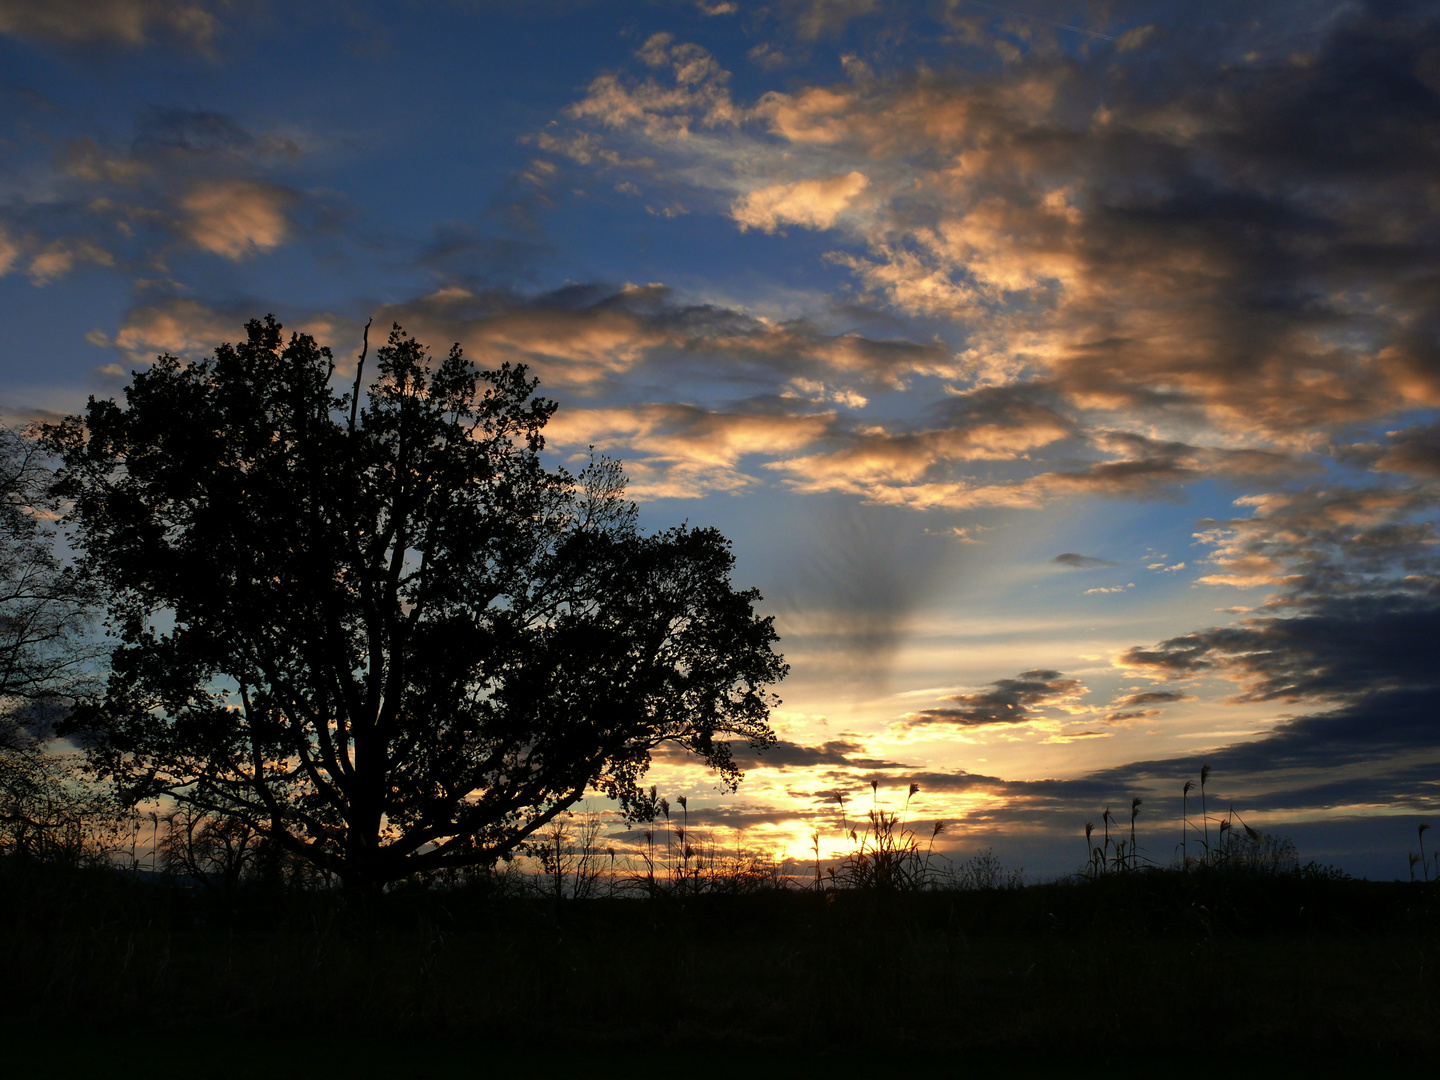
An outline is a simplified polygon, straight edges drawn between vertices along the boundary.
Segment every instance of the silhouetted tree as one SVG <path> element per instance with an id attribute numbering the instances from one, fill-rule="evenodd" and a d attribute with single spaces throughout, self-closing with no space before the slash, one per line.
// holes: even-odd
<path id="1" fill-rule="evenodd" d="M 116 822 L 116 809 L 104 790 L 91 786 L 74 768 L 70 757 L 53 752 L 51 741 L 56 720 L 63 719 L 87 672 L 86 661 L 94 656 L 85 639 L 92 593 L 78 575 L 56 556 L 54 528 L 56 505 L 48 492 L 52 476 L 39 443 L 28 434 L 0 426 L 0 851 L 47 859 L 80 857 L 100 850 Z"/>
<path id="2" fill-rule="evenodd" d="M 41 445 L 31 435 L 0 426 L 0 700 L 9 711 L 25 705 L 53 703 L 69 696 L 89 654 L 82 646 L 93 594 L 82 578 L 57 558 L 53 523 L 59 509 L 49 490 L 52 479 Z"/>
<path id="3" fill-rule="evenodd" d="M 265 318 L 202 364 L 162 356 L 127 387 L 124 402 L 90 400 L 86 414 L 47 429 L 87 570 L 104 586 L 116 645 L 105 699 L 87 717 L 97 761 L 133 800 L 169 794 L 184 804 L 250 823 L 276 843 L 366 892 L 414 872 L 492 863 L 511 854 L 593 786 L 635 814 L 646 806 L 638 786 L 656 746 L 669 742 L 699 754 L 732 789 L 739 777 L 727 739 L 770 743 L 768 686 L 785 675 L 771 621 L 754 613 L 758 593 L 731 588 L 729 543 L 714 530 L 682 527 L 642 536 L 617 463 L 596 460 L 577 477 L 542 464 L 543 428 L 554 410 L 521 366 L 481 373 L 455 348 L 439 362 L 395 327 L 365 402 L 334 390 L 331 352 Z"/>

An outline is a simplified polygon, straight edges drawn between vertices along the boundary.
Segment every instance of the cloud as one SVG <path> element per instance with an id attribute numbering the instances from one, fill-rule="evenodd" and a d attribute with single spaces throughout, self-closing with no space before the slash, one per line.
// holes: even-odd
<path id="1" fill-rule="evenodd" d="M 910 767 L 902 763 L 867 756 L 863 745 L 855 740 L 842 738 L 828 741 L 818 746 L 805 746 L 782 739 L 758 752 L 743 743 L 730 743 L 734 760 L 743 770 L 766 769 L 779 771 L 827 766 L 866 770 L 889 769 L 904 769 Z"/>
<path id="2" fill-rule="evenodd" d="M 334 219 L 333 195 L 299 192 L 266 180 L 267 174 L 310 151 L 310 140 L 301 132 L 285 129 L 250 131 L 233 115 L 208 111 L 146 108 L 137 113 L 133 139 L 52 138 L 42 148 L 21 147 L 10 161 L 12 177 L 29 174 L 34 180 L 13 192 L 6 213 L 11 265 L 25 265 L 36 285 L 55 281 L 85 263 L 165 278 L 177 270 L 171 264 L 179 241 L 231 261 L 272 250 L 296 235 L 296 220 L 310 222 L 309 233 L 319 233 L 316 223 Z"/>
<path id="3" fill-rule="evenodd" d="M 237 341 L 243 334 L 246 321 L 263 314 L 251 307 L 234 304 L 221 308 L 211 307 L 187 297 L 172 297 L 134 308 L 126 313 L 112 340 L 100 335 L 91 343 L 115 346 L 132 366 L 145 366 L 161 353 L 192 360 L 206 360 L 220 343 Z M 322 345 L 335 346 L 352 341 L 358 345 L 361 334 L 360 327 L 323 313 L 303 313 L 286 323 L 286 329 L 309 333 Z M 343 375 L 349 365 L 343 349 L 337 359 L 337 371 Z M 123 368 L 112 374 L 124 374 Z"/>
<path id="4" fill-rule="evenodd" d="M 89 45 L 96 44 L 134 47 L 146 44 L 157 35 L 172 35 L 198 47 L 205 47 L 214 37 L 219 25 L 210 4 L 176 0 L 45 0 L 39 3 L 28 0 L 0 0 L 0 33 L 61 45 Z"/>
<path id="5" fill-rule="evenodd" d="M 107 155 L 95 141 L 87 136 L 68 143 L 58 155 L 58 164 L 64 172 L 78 179 L 95 183 L 103 182 L 124 185 L 133 184 L 153 172 L 152 165 L 129 154 Z"/>
<path id="6" fill-rule="evenodd" d="M 1417 425 L 1389 433 L 1390 445 L 1374 462 L 1377 469 L 1425 477 L 1440 477 L 1440 424 Z"/>
<path id="7" fill-rule="evenodd" d="M 254 181 L 238 180 L 207 180 L 196 184 L 177 201 L 183 215 L 180 226 L 182 232 L 194 243 L 203 249 L 236 261 L 278 247 L 287 238 L 288 224 L 285 211 L 293 196 L 283 188 Z"/>
<path id="8" fill-rule="evenodd" d="M 1355 489 L 1342 487 L 1251 495 L 1237 500 L 1237 505 L 1253 508 L 1251 516 L 1218 521 L 1203 520 L 1195 537 L 1215 550 L 1209 562 L 1221 572 L 1200 576 L 1199 583 L 1238 587 L 1283 586 L 1293 599 L 1379 589 L 1420 587 L 1437 572 L 1437 537 L 1433 517 L 1440 493 L 1434 486 L 1422 484 L 1407 487 Z"/>
<path id="9" fill-rule="evenodd" d="M 1113 702 L 1111 708 L 1130 709 L 1153 705 L 1198 700 L 1195 696 L 1179 691 L 1144 691 L 1130 694 L 1122 697 Z"/>
<path id="10" fill-rule="evenodd" d="M 901 71 L 767 93 L 747 105 L 725 94 L 723 111 L 680 79 L 649 105 L 627 90 L 626 108 L 581 104 L 571 115 L 599 119 L 630 152 L 652 154 L 651 179 L 684 187 L 746 228 L 778 229 L 788 222 L 838 233 L 832 262 L 850 268 L 868 299 L 909 314 L 963 321 L 967 328 L 966 367 L 996 380 L 1039 371 L 1076 410 L 1126 411 L 1183 427 L 1207 425 L 1258 453 L 1319 447 L 1315 432 L 1440 403 L 1439 301 L 1415 284 L 1440 267 L 1431 179 L 1439 154 L 1432 91 L 1415 73 L 1440 41 L 1440 22 L 1400 14 L 1388 21 L 1358 8 L 1322 21 L 1285 26 L 1283 33 L 1314 48 L 1315 63 L 1228 63 L 1211 36 L 1167 42 L 1166 64 L 1156 67 L 1153 28 L 1133 28 L 1110 47 L 1073 58 L 1038 45 L 1006 66 Z M 868 11 L 871 5 L 817 4 L 790 9 L 814 34 Z M 1137 475 L 1131 491 L 1191 482 L 1216 463 L 1201 458 L 1151 482 Z M 699 87 L 726 83 L 709 58 Z M 669 39 L 648 63 L 673 66 Z M 700 140 L 675 137 L 708 124 L 714 133 Z M 841 183 L 865 178 L 863 201 Z"/>
<path id="11" fill-rule="evenodd" d="M 156 304 L 143 306 L 129 311 L 113 342 L 136 363 L 147 363 L 160 353 L 184 357 L 204 357 L 224 341 L 236 339 L 243 328 L 244 318 L 211 309 L 191 299 L 175 298 Z"/>
<path id="12" fill-rule="evenodd" d="M 948 399 L 944 410 L 950 426 L 910 431 L 892 431 L 878 425 L 849 432 L 840 449 L 773 463 L 767 467 L 791 474 L 790 485 L 801 491 L 840 491 L 859 495 L 876 502 L 922 509 L 992 506 L 1038 507 L 1057 499 L 1083 497 L 1174 498 L 1182 486 L 1206 476 L 1252 477 L 1267 472 L 1281 476 L 1303 474 L 1314 467 L 1283 454 L 1162 442 L 1134 433 L 1103 431 L 1088 434 L 1092 451 L 1124 456 L 1069 468 L 1037 473 L 1025 478 L 978 482 L 956 467 L 962 462 L 1030 460 L 1031 453 L 1077 434 L 1078 423 L 1044 402 L 1044 387 L 1033 383 L 1010 387 L 985 388 Z"/>
<path id="13" fill-rule="evenodd" d="M 55 240 L 45 244 L 32 254 L 27 271 L 33 283 L 37 285 L 48 284 L 67 274 L 79 263 L 88 263 L 101 266 L 114 266 L 114 258 L 109 252 L 89 240 L 78 239 L 74 240 Z"/>
<path id="14" fill-rule="evenodd" d="M 0 224 L 0 278 L 10 272 L 21 256 L 21 249 L 4 226 Z"/>
<path id="15" fill-rule="evenodd" d="M 1118 54 L 1142 48 L 1154 38 L 1157 32 L 1157 27 L 1152 24 L 1130 29 L 1115 40 L 1115 49 Z"/>
<path id="16" fill-rule="evenodd" d="M 795 224 L 818 229 L 828 229 L 853 200 L 868 186 L 869 180 L 863 173 L 853 171 L 845 175 L 774 185 L 750 192 L 735 202 L 731 215 L 743 230 L 754 228 L 770 233 L 787 224 Z"/>
<path id="17" fill-rule="evenodd" d="M 697 497 L 715 491 L 735 491 L 755 482 L 737 467 L 744 456 L 776 454 L 813 441 L 829 430 L 834 416 L 783 412 L 719 412 L 688 405 L 655 403 L 637 406 L 595 409 L 575 408 L 558 412 L 547 428 L 547 439 L 557 446 L 582 447 L 590 444 L 607 452 L 624 454 L 631 481 L 631 492 L 636 498 Z"/>
<path id="18" fill-rule="evenodd" d="M 828 443 L 766 465 L 798 492 L 840 492 L 911 509 L 1038 506 L 1070 498 L 1174 498 L 1200 479 L 1279 482 L 1300 479 L 1337 450 L 1325 433 L 1440 400 L 1433 347 L 1423 333 L 1430 301 L 1351 243 L 1378 244 L 1408 265 L 1440 265 L 1440 248 L 1426 247 L 1424 174 L 1408 164 L 1377 170 L 1367 158 L 1338 164 L 1328 141 L 1288 130 L 1284 116 L 1312 115 L 1347 72 L 1399 107 L 1400 127 L 1428 146 L 1422 113 L 1404 107 L 1387 73 L 1421 51 L 1373 20 L 1350 15 L 1307 32 L 1330 66 L 1222 67 L 1214 92 L 1169 72 L 1142 79 L 1126 65 L 1149 65 L 1157 32 L 1140 28 L 1094 62 L 1037 49 L 1004 69 L 923 71 L 882 76 L 854 64 L 851 80 L 768 93 L 737 103 L 713 58 L 666 37 L 649 41 L 636 55 L 648 69 L 673 73 L 673 87 L 609 78 L 627 94 L 625 108 L 601 109 L 594 93 L 572 111 L 593 162 L 647 159 L 645 183 L 686 191 L 686 207 L 727 213 L 741 229 L 777 230 L 789 224 L 830 231 L 839 247 L 828 258 L 855 273 L 861 305 L 950 320 L 965 343 L 950 357 L 914 368 L 955 380 L 961 390 L 1021 387 L 1052 419 L 1023 425 L 1002 414 L 993 424 L 885 420 L 834 427 Z M 1420 430 L 1369 458 L 1371 466 L 1429 476 L 1429 446 Z M 1273 568 L 1262 558 L 1226 565 L 1201 580 L 1275 584 Z M 1344 115 L 1394 163 L 1407 137 Z M 836 404 L 873 398 L 871 387 L 825 388 Z M 1333 198 L 1293 179 L 1327 175 Z M 1415 36 L 1440 41 L 1440 29 L 1416 25 Z M 1351 197 L 1376 211 L 1357 216 Z"/>
<path id="19" fill-rule="evenodd" d="M 621 376 L 672 385 L 692 377 L 731 384 L 736 398 L 791 397 L 794 409 L 808 403 L 859 408 L 872 390 L 895 387 L 912 375 L 951 372 L 952 356 L 941 343 L 875 338 L 852 332 L 830 333 L 807 319 L 776 321 L 721 306 L 677 304 L 669 289 L 659 284 L 612 286 L 590 282 L 534 295 L 451 286 L 376 311 L 381 323 L 397 321 L 426 343 L 457 342 L 484 366 L 508 361 L 529 363 L 547 386 L 590 396 L 615 389 Z"/>
<path id="20" fill-rule="evenodd" d="M 554 447 L 575 450 L 591 444 L 624 456 L 631 468 L 634 494 L 641 497 L 691 497 L 755 485 L 769 476 L 754 465 L 838 440 L 840 410 L 863 408 L 865 391 L 905 373 L 943 366 L 949 354 L 933 344 L 868 338 L 858 334 L 827 334 L 804 320 L 780 323 L 717 307 L 676 305 L 663 285 L 609 287 L 595 283 L 532 295 L 450 287 L 374 310 L 377 326 L 396 322 L 436 351 L 456 342 L 483 368 L 522 362 L 540 376 L 544 389 L 569 392 L 573 401 L 551 423 L 546 435 Z M 209 306 L 195 299 L 173 297 L 132 309 L 112 338 L 130 361 L 145 363 L 157 352 L 201 356 L 258 312 L 229 304 Z M 588 407 L 585 401 L 617 388 L 622 375 L 665 386 L 692 376 L 734 385 L 734 399 L 720 406 L 661 401 Z M 300 310 L 288 313 L 288 322 L 325 340 L 358 345 L 359 326 L 326 313 Z M 995 455 L 987 440 L 998 438 L 979 414 L 971 418 L 972 455 Z"/>
<path id="21" fill-rule="evenodd" d="M 879 12 L 883 8 L 882 0 L 786 0 L 783 8 L 784 14 L 792 21 L 796 34 L 803 39 L 810 39 L 837 34 L 843 30 L 850 21 Z"/>
<path id="22" fill-rule="evenodd" d="M 1088 569 L 1117 566 L 1118 564 L 1110 560 L 1094 556 L 1088 556 L 1072 552 L 1068 552 L 1055 556 L 1051 562 L 1074 569 Z"/>
<path id="23" fill-rule="evenodd" d="M 917 430 L 890 430 L 878 425 L 862 426 L 836 435 L 838 448 L 817 454 L 783 459 L 768 466 L 789 476 L 792 486 L 803 491 L 844 491 L 863 494 L 878 502 L 892 501 L 886 494 L 895 490 L 916 491 L 924 481 L 950 479 L 950 467 L 961 462 L 1010 461 L 1071 435 L 1070 421 L 1026 390 L 983 388 L 969 393 L 952 395 L 938 408 L 941 424 Z"/>
<path id="24" fill-rule="evenodd" d="M 948 707 L 923 710 L 900 719 L 898 726 L 906 730 L 943 726 L 964 728 L 1025 723 L 1042 718 L 1045 712 L 1057 710 L 1065 712 L 1075 711 L 1077 699 L 1088 692 L 1079 679 L 1067 678 L 1058 670 L 1038 669 L 1020 673 L 1016 678 L 995 680 L 991 685 L 992 689 L 973 694 L 957 695 L 944 699 L 952 704 Z"/>
<path id="25" fill-rule="evenodd" d="M 586 97 L 570 107 L 567 114 L 576 119 L 593 120 L 613 129 L 637 123 L 649 137 L 660 139 L 687 139 L 694 126 L 713 127 L 736 124 L 743 117 L 728 91 L 729 74 L 700 46 L 690 43 L 676 44 L 669 33 L 655 33 L 634 54 L 651 69 L 668 69 L 670 85 L 663 85 L 650 77 L 639 83 L 625 81 L 615 74 L 603 74 L 591 82 Z"/>
<path id="26" fill-rule="evenodd" d="M 1304 615 L 1247 618 L 1237 626 L 1211 628 L 1168 639 L 1151 648 L 1132 647 L 1121 656 L 1119 665 L 1168 679 L 1216 673 L 1241 684 L 1244 689 L 1235 700 L 1252 702 L 1350 699 L 1392 689 L 1440 684 L 1430 644 L 1440 629 L 1440 608 L 1424 597 L 1382 596 L 1313 600 Z"/>

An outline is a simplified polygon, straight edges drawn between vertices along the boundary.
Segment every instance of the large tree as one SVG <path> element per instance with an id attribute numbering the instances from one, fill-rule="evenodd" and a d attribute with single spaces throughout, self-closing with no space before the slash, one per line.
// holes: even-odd
<path id="1" fill-rule="evenodd" d="M 575 476 L 542 463 L 543 429 L 554 408 L 521 366 L 481 372 L 455 347 L 440 361 L 396 327 L 378 353 L 378 374 L 363 398 L 335 390 L 331 352 L 267 319 L 248 323 L 246 339 L 197 364 L 162 356 L 127 387 L 124 402 L 91 400 L 86 413 L 47 430 L 63 462 L 57 489 L 69 502 L 84 567 L 106 590 L 115 646 L 108 690 L 86 719 L 97 760 L 133 800 L 162 795 L 249 821 L 281 846 L 339 874 L 348 888 L 370 890 L 419 870 L 488 864 L 510 852 L 594 787 L 637 817 L 648 813 L 640 782 L 656 746 L 671 742 L 700 755 L 732 789 L 739 778 L 728 740 L 771 743 L 769 686 L 785 674 L 771 620 L 755 614 L 756 592 L 733 589 L 729 543 L 714 530 L 683 527 L 642 535 L 618 465 L 602 459 Z"/>

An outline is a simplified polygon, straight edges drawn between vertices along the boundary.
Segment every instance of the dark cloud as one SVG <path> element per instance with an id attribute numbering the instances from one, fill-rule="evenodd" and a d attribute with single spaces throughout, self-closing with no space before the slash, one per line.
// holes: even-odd
<path id="1" fill-rule="evenodd" d="M 1440 688 L 1440 665 L 1436 665 L 1434 643 L 1440 639 L 1440 606 L 1430 599 L 1401 596 L 1358 596 L 1311 603 L 1311 610 L 1299 616 L 1250 618 L 1238 626 L 1208 629 L 1169 639 L 1150 649 L 1135 647 L 1123 654 L 1122 664 L 1176 679 L 1202 674 L 1221 674 L 1244 685 L 1239 701 L 1348 700 L 1402 687 Z"/>
<path id="2" fill-rule="evenodd" d="M 132 47 L 144 45 L 156 37 L 174 37 L 192 46 L 206 47 L 218 29 L 213 3 L 182 0 L 0 0 L 0 32 L 21 38 L 68 46 L 97 45 Z"/>
<path id="3" fill-rule="evenodd" d="M 133 149 L 137 156 L 152 156 L 233 154 L 250 150 L 256 146 L 257 138 L 242 125 L 236 116 L 222 112 L 155 107 L 143 114 L 138 123 Z"/>
<path id="4" fill-rule="evenodd" d="M 1068 552 L 1055 556 L 1051 562 L 1074 569 L 1088 569 L 1117 566 L 1119 564 L 1111 560 L 1095 556 L 1089 556 L 1073 552 Z"/>
<path id="5" fill-rule="evenodd" d="M 624 372 L 631 389 L 658 384 L 668 387 L 687 374 L 730 383 L 740 392 L 812 394 L 818 404 L 848 400 L 847 393 L 891 385 L 907 374 L 950 364 L 949 352 L 940 344 L 827 332 L 809 320 L 769 321 L 723 306 L 682 304 L 662 285 L 616 287 L 601 283 L 583 283 L 529 295 L 508 288 L 448 286 L 423 297 L 386 307 L 385 316 L 429 333 L 425 340 L 459 341 L 473 352 L 492 345 L 507 348 L 539 365 L 543 377 L 547 360 L 580 360 L 589 369 L 586 379 L 613 390 L 615 386 L 597 381 Z M 461 228 L 425 257 L 447 262 L 475 259 L 477 250 L 519 261 L 526 251 L 481 232 Z"/>
<path id="6" fill-rule="evenodd" d="M 966 727 L 1015 724 L 1039 719 L 1044 711 L 1074 699 L 1085 692 L 1083 684 L 1077 679 L 1064 677 L 1060 671 L 1038 669 L 1020 673 L 1016 678 L 995 680 L 991 685 L 992 689 L 977 694 L 957 695 L 944 699 L 952 703 L 952 707 L 924 710 L 907 716 L 900 721 L 900 727 L 910 729 L 940 725 Z"/>
<path id="7" fill-rule="evenodd" d="M 772 745 L 756 750 L 746 743 L 734 742 L 729 744 L 734 761 L 744 770 L 759 769 L 782 770 L 831 767 L 836 770 L 878 770 L 911 768 L 905 763 L 869 756 L 861 742 L 848 738 L 838 738 L 812 747 L 781 739 Z M 688 752 L 675 747 L 663 746 L 652 752 L 655 759 L 672 763 L 687 763 L 695 760 Z M 841 778 L 847 774 L 838 771 L 833 774 Z"/>
<path id="8" fill-rule="evenodd" d="M 1414 426 L 1391 433 L 1390 446 L 1375 460 L 1375 467 L 1384 470 L 1426 477 L 1440 477 L 1440 424 Z"/>
<path id="9" fill-rule="evenodd" d="M 863 744 L 852 740 L 838 739 L 828 741 L 818 746 L 804 746 L 784 740 L 757 752 L 750 749 L 747 744 L 732 744 L 732 753 L 737 763 L 744 769 L 771 769 L 780 770 L 828 765 L 866 770 L 903 769 L 908 767 L 902 763 L 866 756 Z"/>

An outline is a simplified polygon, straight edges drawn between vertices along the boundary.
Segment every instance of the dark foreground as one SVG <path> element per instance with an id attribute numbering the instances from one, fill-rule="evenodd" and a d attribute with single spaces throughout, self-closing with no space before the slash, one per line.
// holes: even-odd
<path id="1" fill-rule="evenodd" d="M 482 886 L 396 894 L 357 920 L 332 894 L 247 892 L 225 898 L 100 874 L 10 867 L 1 875 L 0 1030 L 12 1075 L 149 1077 L 177 1070 L 201 1077 L 575 1075 L 579 1076 L 888 1075 L 893 1073 L 1124 1076 L 1201 1069 L 1224 1076 L 1313 1076 L 1431 1058 L 1440 1047 L 1440 894 L 1433 886 L 1337 880 L 1317 874 L 1258 878 L 1169 872 L 1004 890 L 904 894 L 779 892 L 557 903 L 493 895 Z"/>

